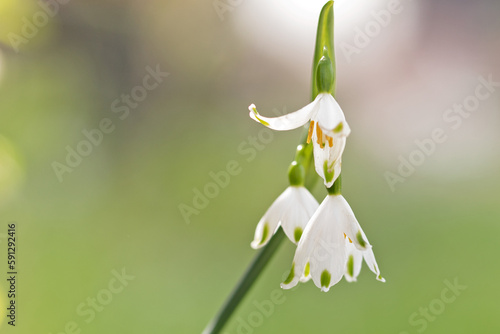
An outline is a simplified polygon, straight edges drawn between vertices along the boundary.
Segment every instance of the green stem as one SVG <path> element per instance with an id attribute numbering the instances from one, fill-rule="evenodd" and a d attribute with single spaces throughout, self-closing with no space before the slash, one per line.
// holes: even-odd
<path id="1" fill-rule="evenodd" d="M 285 234 L 281 227 L 280 227 L 267 244 L 263 247 L 249 267 L 220 311 L 208 325 L 205 329 L 202 334 L 214 334 L 219 333 L 246 294 L 250 289 L 264 269 L 266 265 L 279 247 L 285 238 Z"/>
<path id="2" fill-rule="evenodd" d="M 332 63 L 333 69 L 335 74 L 336 63 L 335 65 L 334 41 L 333 36 L 334 23 L 333 10 L 333 1 L 328 1 L 322 9 L 318 23 L 314 56 L 313 60 L 312 77 L 312 100 L 318 95 L 318 89 L 316 81 L 316 69 L 320 59 L 323 55 L 324 49 L 325 47 L 329 53 L 329 57 Z M 336 75 L 333 76 L 333 85 L 335 88 L 336 80 Z M 336 90 L 333 88 L 333 92 Z"/>
<path id="3" fill-rule="evenodd" d="M 270 240 L 257 255 L 244 274 L 224 305 L 219 312 L 206 327 L 202 334 L 215 334 L 220 332 L 246 294 L 251 288 L 267 264 L 286 236 L 280 226 L 276 232 Z M 301 163 L 304 166 L 305 170 L 309 169 L 312 158 L 312 145 L 306 143 L 307 137 L 307 133 L 302 138 L 301 143 L 297 148 L 294 161 Z"/>
<path id="4" fill-rule="evenodd" d="M 262 249 L 258 254 L 242 277 L 240 281 L 219 312 L 212 320 L 205 329 L 202 334 L 214 334 L 219 333 L 239 304 L 255 282 L 264 269 L 267 264 L 286 236 L 280 226 L 277 231 L 266 245 Z M 297 149 L 294 160 L 302 164 L 306 170 L 310 167 L 310 162 L 312 159 L 312 145 L 306 143 L 307 137 L 306 133 Z"/>
<path id="5" fill-rule="evenodd" d="M 331 195 L 339 195 L 341 194 L 342 182 L 342 176 L 340 173 L 338 177 L 336 180 L 332 186 L 333 187 L 327 188 L 328 193 Z"/>
<path id="6" fill-rule="evenodd" d="M 216 334 L 220 332 L 229 319 L 232 314 L 256 281 L 282 242 L 286 238 L 281 226 L 267 244 L 262 249 L 251 264 L 230 296 L 219 312 L 212 320 L 205 329 L 202 334 Z M 333 93 L 335 85 L 335 63 L 333 39 L 333 1 L 328 1 L 323 8 L 320 14 L 313 65 L 312 98 L 314 100 L 318 93 L 318 88 L 316 82 L 316 69 L 326 47 L 334 70 L 333 77 Z M 295 161 L 303 166 L 306 174 L 310 167 L 312 159 L 312 144 L 306 144 L 307 134 L 306 132 L 302 139 L 302 144 L 298 146 L 295 157 Z M 332 188 L 340 185 L 340 180 Z"/>

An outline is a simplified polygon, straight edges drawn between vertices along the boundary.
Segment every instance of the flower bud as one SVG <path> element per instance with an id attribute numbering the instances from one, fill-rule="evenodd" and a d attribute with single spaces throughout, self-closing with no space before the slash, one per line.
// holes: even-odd
<path id="1" fill-rule="evenodd" d="M 322 56 L 318 63 L 316 71 L 316 82 L 319 93 L 332 93 L 333 88 L 334 84 L 334 73 L 332 63 L 328 55 L 327 49 L 325 48 Z"/>
<path id="2" fill-rule="evenodd" d="M 290 166 L 288 172 L 289 182 L 291 186 L 301 186 L 304 184 L 305 174 L 305 170 L 303 166 L 295 161 L 293 161 Z"/>

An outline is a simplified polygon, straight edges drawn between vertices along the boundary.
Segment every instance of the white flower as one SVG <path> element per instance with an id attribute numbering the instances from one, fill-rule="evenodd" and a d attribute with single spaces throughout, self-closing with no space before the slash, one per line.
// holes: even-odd
<path id="1" fill-rule="evenodd" d="M 299 280 L 303 282 L 312 278 L 314 284 L 323 291 L 328 291 L 330 287 L 339 282 L 346 272 L 349 272 L 349 279 L 354 280 L 359 273 L 361 261 L 360 256 L 365 256 L 365 262 L 380 276 L 371 247 L 364 233 L 358 223 L 349 205 L 342 195 L 328 195 L 322 203 L 307 225 L 297 247 L 289 277 L 281 284 L 282 288 L 287 289 L 294 287 Z M 352 270 L 348 266 L 352 254 Z"/>
<path id="2" fill-rule="evenodd" d="M 252 248 L 256 249 L 265 245 L 281 224 L 286 235 L 292 242 L 297 243 L 301 237 L 303 231 L 307 223 L 318 207 L 319 205 L 316 200 L 304 186 L 289 186 L 273 203 L 260 220 L 256 228 L 254 240 L 251 244 Z"/>
<path id="3" fill-rule="evenodd" d="M 347 263 L 346 268 L 345 279 L 349 282 L 354 282 L 356 281 L 361 269 L 363 258 L 367 265 L 372 272 L 376 274 L 376 279 L 382 282 L 386 280 L 382 277 L 375 258 L 372 248 L 370 247 L 363 251 L 358 250 L 353 244 L 346 239 L 347 255 Z M 366 238 L 363 231 L 361 230 L 363 236 L 366 240 Z"/>
<path id="4" fill-rule="evenodd" d="M 299 110 L 280 117 L 270 118 L 261 116 L 257 111 L 254 104 L 249 106 L 250 113 L 250 117 L 256 121 L 272 129 L 281 131 L 294 129 L 304 125 L 311 120 L 307 142 L 313 141 L 314 151 L 315 171 L 323 178 L 325 186 L 331 187 L 340 173 L 341 165 L 341 157 L 345 147 L 346 141 L 346 137 L 350 134 L 350 129 L 346 121 L 342 110 L 336 101 L 330 93 L 320 93 L 313 102 Z"/>

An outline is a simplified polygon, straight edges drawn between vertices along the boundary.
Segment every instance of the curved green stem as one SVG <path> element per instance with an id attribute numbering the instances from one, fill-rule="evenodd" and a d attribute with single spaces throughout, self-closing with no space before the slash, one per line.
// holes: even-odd
<path id="1" fill-rule="evenodd" d="M 220 332 L 246 294 L 257 280 L 259 276 L 263 271 L 266 265 L 279 247 L 286 236 L 280 226 L 276 232 L 270 240 L 257 255 L 244 274 L 224 305 L 219 312 L 206 327 L 202 334 L 216 334 Z M 302 143 L 297 148 L 294 161 L 301 163 L 307 171 L 310 166 L 310 162 L 312 159 L 312 145 L 306 143 L 307 138 L 307 134 L 303 136 Z"/>
<path id="2" fill-rule="evenodd" d="M 202 334 L 214 334 L 219 333 L 246 294 L 250 289 L 264 269 L 266 265 L 279 247 L 286 236 L 281 227 L 280 227 L 269 241 L 258 254 L 253 261 L 220 311 L 208 325 L 205 329 Z"/>
<path id="3" fill-rule="evenodd" d="M 245 273 L 219 312 L 212 320 L 205 329 L 202 334 L 216 334 L 220 332 L 240 303 L 256 281 L 282 242 L 286 238 L 281 226 L 269 241 L 258 254 Z M 333 66 L 333 83 L 332 94 L 334 94 L 335 86 L 335 63 L 333 39 L 333 1 L 328 1 L 324 6 L 321 12 L 319 20 L 313 66 L 312 100 L 314 100 L 318 93 L 316 70 L 320 59 L 323 55 L 324 49 L 326 49 Z M 313 150 L 312 145 L 307 143 L 307 131 L 302 138 L 302 144 L 297 147 L 294 161 L 305 169 L 305 173 L 311 169 L 312 153 Z M 306 185 L 309 189 L 312 185 L 306 179 Z M 340 180 L 332 188 L 340 185 Z"/>

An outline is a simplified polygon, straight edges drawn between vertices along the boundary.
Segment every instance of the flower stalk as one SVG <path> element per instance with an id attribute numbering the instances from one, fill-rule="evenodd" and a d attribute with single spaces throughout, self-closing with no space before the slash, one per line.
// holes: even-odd
<path id="1" fill-rule="evenodd" d="M 265 267 L 279 247 L 286 236 L 282 228 L 279 226 L 275 233 L 260 251 L 254 259 L 230 295 L 228 299 L 219 312 L 206 327 L 202 334 L 216 334 L 220 332 L 246 294 L 251 288 L 265 268 Z M 305 143 L 308 134 L 306 134 L 301 144 L 297 146 L 295 157 L 289 169 L 289 181 L 301 179 L 303 184 L 306 170 L 310 167 L 312 158 L 312 145 Z"/>
<path id="2" fill-rule="evenodd" d="M 333 1 L 328 1 L 324 6 L 319 17 L 312 73 L 312 101 L 314 101 L 322 90 L 327 90 L 328 94 L 334 95 L 335 89 L 335 63 L 333 39 Z M 278 227 L 274 234 L 260 250 L 225 303 L 217 314 L 201 334 L 215 334 L 220 333 L 222 329 L 263 271 L 265 267 L 286 237 L 282 227 Z M 290 166 L 288 174 L 291 186 L 300 186 L 311 189 L 318 177 L 310 178 L 311 164 L 313 157 L 313 144 L 310 140 L 310 131 L 306 131 L 300 144 L 297 148 L 294 160 Z M 318 66 L 323 58 L 322 63 L 329 63 L 330 68 L 326 70 L 326 77 L 319 80 L 318 76 L 325 72 L 324 67 Z M 340 175 L 330 188 L 340 192 Z M 265 125 L 265 121 L 261 120 L 254 106 L 253 118 Z"/>
<path id="3" fill-rule="evenodd" d="M 202 334 L 215 334 L 219 333 L 237 307 L 263 271 L 265 267 L 281 244 L 286 238 L 285 234 L 280 227 L 278 230 L 266 245 L 262 248 L 248 268 L 226 302 L 218 313 L 206 327 Z"/>

